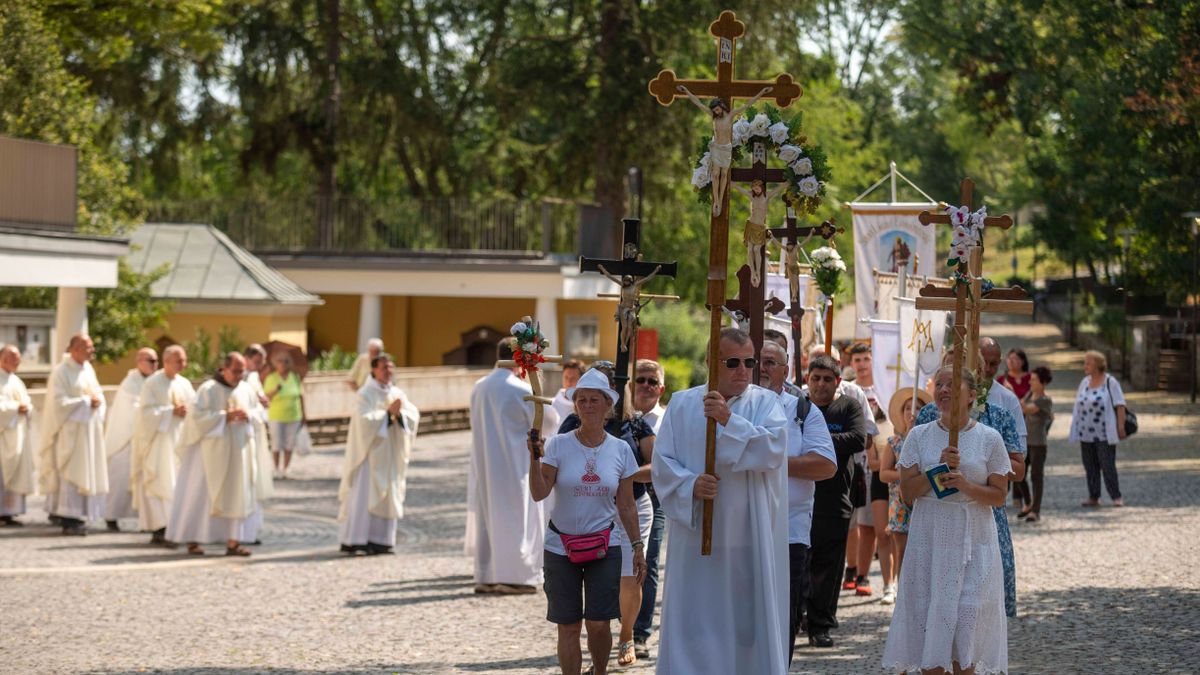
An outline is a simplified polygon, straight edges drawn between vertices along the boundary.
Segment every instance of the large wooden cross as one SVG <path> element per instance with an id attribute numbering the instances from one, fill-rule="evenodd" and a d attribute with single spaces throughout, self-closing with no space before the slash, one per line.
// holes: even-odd
<path id="1" fill-rule="evenodd" d="M 737 19 L 734 12 L 726 10 L 709 27 L 709 33 L 716 41 L 717 80 L 679 80 L 671 69 L 663 69 L 648 85 L 649 92 L 664 106 L 686 95 L 680 88 L 681 84 L 695 95 L 718 98 L 731 107 L 735 98 L 750 99 L 757 95 L 766 87 L 773 87 L 768 98 L 785 108 L 802 95 L 802 89 L 788 73 L 780 74 L 773 81 L 737 80 L 734 76 L 736 41 L 745 34 L 745 24 Z M 719 343 L 722 324 L 722 308 L 725 303 L 728 257 L 729 194 L 726 190 L 717 215 L 710 214 L 710 245 L 707 278 L 707 303 L 710 313 L 710 346 L 708 360 L 708 391 L 716 391 L 719 372 Z M 702 555 L 710 555 L 712 546 L 713 501 L 703 500 Z M 710 417 L 707 422 L 705 472 L 711 474 L 715 472 L 716 421 Z"/>
<path id="2" fill-rule="evenodd" d="M 534 406 L 534 417 L 530 431 L 530 438 L 536 442 L 541 439 L 541 429 L 544 417 L 544 407 L 553 404 L 553 397 L 546 397 L 542 390 L 541 370 L 533 367 L 527 373 L 532 392 L 528 395 L 524 396 L 523 400 L 532 402 Z M 499 368 L 516 368 L 519 364 L 513 359 L 497 361 L 495 365 Z M 544 362 L 557 363 L 564 359 L 561 355 L 543 355 Z M 525 316 L 520 320 L 527 325 L 533 326 L 536 322 L 529 316 Z"/>
<path id="3" fill-rule="evenodd" d="M 789 302 L 787 313 L 791 321 L 792 339 L 796 349 L 796 356 L 793 360 L 794 376 L 798 384 L 803 377 L 800 367 L 800 353 L 802 341 L 801 321 L 804 313 L 803 301 L 798 292 L 798 256 L 800 249 L 812 236 L 817 235 L 828 241 L 838 234 L 844 232 L 844 228 L 834 226 L 833 219 L 825 221 L 818 226 L 798 227 L 793 206 L 789 205 L 787 209 L 784 227 L 768 229 L 768 233 L 784 248 L 784 267 L 783 271 L 789 282 Z M 794 268 L 789 262 L 795 263 Z"/>
<path id="4" fill-rule="evenodd" d="M 1032 315 L 1033 306 L 1025 291 L 1018 287 L 983 292 L 982 277 L 983 234 L 981 232 L 978 245 L 969 248 L 969 262 L 960 261 L 957 270 L 971 280 L 969 284 L 955 283 L 952 288 L 938 288 L 930 284 L 921 289 L 915 303 L 917 310 L 954 311 L 954 346 L 951 415 L 949 426 L 949 445 L 957 448 L 959 429 L 958 422 L 964 402 L 961 398 L 962 369 L 964 365 L 974 372 L 978 364 L 979 325 L 982 314 L 988 312 Z M 966 177 L 961 184 L 961 205 L 972 209 L 974 182 Z M 951 224 L 950 217 L 944 214 L 935 214 L 925 211 L 919 217 L 921 224 Z M 985 218 L 984 226 L 1008 229 L 1012 224 L 1012 218 L 1006 215 Z"/>
<path id="5" fill-rule="evenodd" d="M 731 312 L 739 323 L 748 322 L 749 327 L 748 331 L 754 346 L 755 358 L 760 357 L 764 334 L 765 314 L 777 314 L 785 308 L 784 302 L 775 297 L 765 300 L 765 284 L 752 285 L 750 266 L 744 264 L 737 273 L 739 293 L 736 298 L 727 300 L 724 304 L 724 308 Z M 759 384 L 762 370 L 755 368 L 752 374 L 752 383 Z"/>
<path id="6" fill-rule="evenodd" d="M 676 277 L 677 265 L 675 261 L 661 263 L 644 261 L 640 247 L 640 219 L 626 217 L 623 221 L 623 234 L 621 260 L 580 257 L 580 272 L 599 272 L 610 278 L 617 277 L 624 292 L 617 295 L 621 300 L 615 317 L 618 323 L 616 360 L 614 377 L 617 386 L 618 400 L 616 408 L 619 414 L 624 414 L 626 386 L 630 378 L 630 367 L 635 360 L 632 356 L 636 347 L 639 313 L 642 305 L 638 302 L 638 298 L 657 299 L 675 298 L 677 296 L 653 296 L 640 293 L 640 286 L 626 287 L 623 282 L 627 279 L 636 285 L 637 280 L 655 276 Z M 611 297 L 608 293 L 600 297 Z"/>

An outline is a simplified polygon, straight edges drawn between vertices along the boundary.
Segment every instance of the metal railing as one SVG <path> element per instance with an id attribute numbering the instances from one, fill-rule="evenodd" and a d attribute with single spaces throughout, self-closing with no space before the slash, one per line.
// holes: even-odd
<path id="1" fill-rule="evenodd" d="M 148 205 L 147 222 L 204 223 L 218 228 L 243 247 L 260 252 L 355 253 L 370 252 L 438 253 L 485 252 L 513 255 L 534 256 L 577 251 L 581 208 L 588 206 L 575 202 L 549 199 L 524 201 L 490 198 L 462 198 L 378 200 L 301 198 L 297 199 L 247 199 L 158 202 Z"/>

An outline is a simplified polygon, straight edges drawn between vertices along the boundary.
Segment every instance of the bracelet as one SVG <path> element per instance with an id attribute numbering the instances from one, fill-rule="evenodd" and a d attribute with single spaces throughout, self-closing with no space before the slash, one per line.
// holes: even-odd
<path id="1" fill-rule="evenodd" d="M 643 540 L 637 540 L 639 541 L 632 542 L 631 547 L 634 548 L 640 548 L 638 547 L 644 548 L 645 545 Z"/>

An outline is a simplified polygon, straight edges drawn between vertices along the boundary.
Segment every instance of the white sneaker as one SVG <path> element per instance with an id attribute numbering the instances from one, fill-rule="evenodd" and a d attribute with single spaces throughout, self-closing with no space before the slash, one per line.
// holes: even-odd
<path id="1" fill-rule="evenodd" d="M 896 594 L 896 589 L 894 584 L 885 586 L 880 603 L 886 605 L 891 605 L 895 604 Z"/>

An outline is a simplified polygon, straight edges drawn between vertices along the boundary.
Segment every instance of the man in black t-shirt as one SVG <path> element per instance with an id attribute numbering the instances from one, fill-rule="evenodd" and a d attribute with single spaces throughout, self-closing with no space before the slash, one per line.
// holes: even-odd
<path id="1" fill-rule="evenodd" d="M 852 457 L 864 449 L 867 439 L 867 428 L 861 405 L 853 398 L 835 396 L 840 379 L 838 365 L 832 358 L 823 355 L 810 359 L 807 379 L 810 400 L 824 415 L 837 457 L 837 471 L 831 478 L 816 482 L 811 533 L 810 569 L 811 573 L 810 595 L 807 605 L 807 629 L 811 646 L 832 647 L 833 643 L 828 631 L 837 626 L 836 613 L 845 561 L 845 549 L 853 507 L 851 503 Z"/>

